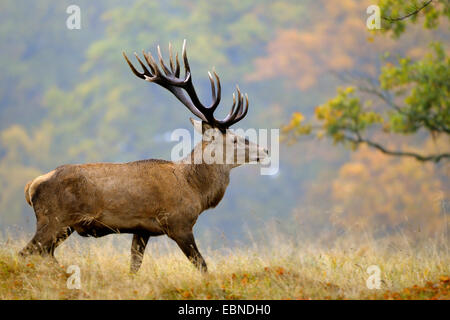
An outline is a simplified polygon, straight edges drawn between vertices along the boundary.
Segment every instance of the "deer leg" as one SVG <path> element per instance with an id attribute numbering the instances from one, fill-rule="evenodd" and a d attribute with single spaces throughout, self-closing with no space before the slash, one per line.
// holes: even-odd
<path id="1" fill-rule="evenodd" d="M 57 247 L 63 242 L 73 233 L 74 229 L 70 227 L 66 227 L 58 233 L 56 235 L 53 239 L 53 241 L 50 246 L 50 252 L 51 256 L 54 256 L 54 252 Z"/>
<path id="2" fill-rule="evenodd" d="M 66 228 L 60 229 L 56 232 L 52 232 L 38 231 L 29 243 L 18 254 L 22 256 L 26 256 L 32 254 L 39 254 L 43 256 L 54 257 L 54 252 L 58 245 L 59 245 L 71 235 L 73 229 L 67 226 Z"/>
<path id="3" fill-rule="evenodd" d="M 196 245 L 194 237 L 192 231 L 179 235 L 169 235 L 175 241 L 186 256 L 199 270 L 203 272 L 207 272 L 207 267 L 206 263 L 204 259 L 201 255 Z"/>
<path id="4" fill-rule="evenodd" d="M 131 248 L 131 257 L 130 272 L 133 273 L 137 273 L 142 263 L 144 253 L 147 243 L 149 239 L 149 235 L 147 234 L 134 234 L 133 237 Z"/>
<path id="5" fill-rule="evenodd" d="M 19 253 L 20 256 L 26 256 L 32 254 L 39 254 L 42 252 L 43 244 L 48 241 L 49 219 L 45 217 L 42 218 L 36 214 L 37 218 L 37 225 L 36 232 L 33 238 L 29 242 Z"/>
<path id="6" fill-rule="evenodd" d="M 55 223 L 53 219 L 51 223 L 47 217 L 43 217 L 38 219 L 37 226 L 37 230 L 34 236 L 31 240 L 19 253 L 19 255 L 24 256 L 32 254 L 39 254 L 43 256 L 47 256 L 54 257 L 54 252 L 57 246 L 63 242 L 73 231 L 73 229 L 67 226 L 63 226 L 58 223 Z"/>

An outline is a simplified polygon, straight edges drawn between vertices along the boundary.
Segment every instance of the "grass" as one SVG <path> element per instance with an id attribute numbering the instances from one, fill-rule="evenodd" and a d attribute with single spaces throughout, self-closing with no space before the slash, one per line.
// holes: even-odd
<path id="1" fill-rule="evenodd" d="M 271 244 L 220 250 L 205 249 L 200 246 L 209 268 L 208 275 L 198 272 L 169 240 L 151 240 L 147 249 L 142 267 L 136 276 L 129 274 L 129 252 L 123 245 L 130 242 L 128 237 L 123 235 L 96 239 L 69 240 L 56 250 L 57 264 L 36 256 L 25 259 L 18 257 L 17 253 L 25 243 L 25 239 L 3 241 L 0 251 L 0 299 L 450 299 L 450 256 L 447 243 L 444 247 L 432 239 L 413 246 L 406 241 L 361 242 L 342 240 L 327 248 L 316 248 L 307 243 L 300 245 L 286 240 Z M 373 264 L 380 268 L 381 289 L 367 289 L 366 282 L 369 276 L 366 269 Z M 66 271 L 70 265 L 77 265 L 80 269 L 81 289 L 68 289 L 67 282 L 70 276 Z"/>

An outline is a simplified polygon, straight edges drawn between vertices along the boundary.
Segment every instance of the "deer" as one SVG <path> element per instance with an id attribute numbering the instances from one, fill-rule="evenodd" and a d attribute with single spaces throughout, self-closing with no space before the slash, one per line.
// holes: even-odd
<path id="1" fill-rule="evenodd" d="M 184 66 L 184 78 L 180 74 L 180 64 L 177 53 L 174 63 L 171 44 L 169 44 L 170 65 L 166 66 L 158 44 L 159 67 L 151 53 L 142 52 L 147 65 L 134 53 L 143 71 L 138 71 L 123 51 L 123 56 L 134 75 L 141 79 L 159 85 L 169 91 L 200 120 L 190 118 L 192 125 L 202 136 L 201 141 L 196 144 L 190 154 L 177 161 L 149 159 L 123 163 L 95 163 L 63 165 L 28 182 L 25 187 L 25 199 L 34 211 L 36 218 L 36 231 L 34 236 L 19 253 L 23 258 L 34 253 L 54 259 L 54 250 L 75 231 L 83 237 L 99 237 L 116 233 L 132 234 L 130 273 L 136 273 L 140 269 L 145 249 L 150 237 L 166 235 L 175 242 L 184 254 L 200 271 L 207 272 L 207 264 L 199 251 L 194 238 L 193 228 L 200 214 L 206 210 L 216 207 L 223 198 L 230 180 L 230 170 L 245 163 L 257 163 L 269 159 L 268 150 L 228 128 L 244 118 L 248 111 L 248 96 L 241 93 L 238 86 L 231 109 L 224 119 L 216 119 L 214 113 L 221 101 L 221 88 L 219 75 L 213 70 L 214 77 L 208 72 L 211 88 L 212 102 L 208 107 L 200 102 L 192 81 L 192 76 L 186 52 L 186 39 L 181 50 Z M 224 161 L 213 163 L 194 161 L 196 152 L 203 152 L 208 147 L 210 155 L 221 151 Z M 239 153 L 244 154 L 243 161 L 236 161 Z"/>

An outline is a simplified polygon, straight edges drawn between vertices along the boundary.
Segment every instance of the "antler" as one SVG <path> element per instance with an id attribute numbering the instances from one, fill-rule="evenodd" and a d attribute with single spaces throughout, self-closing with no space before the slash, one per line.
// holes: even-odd
<path id="1" fill-rule="evenodd" d="M 185 71 L 184 79 L 180 77 L 180 65 L 177 52 L 174 63 L 171 44 L 169 42 L 170 69 L 165 65 L 159 45 L 157 48 L 158 52 L 159 62 L 165 74 L 162 73 L 150 52 L 147 55 L 143 50 L 143 55 L 150 70 L 145 65 L 135 52 L 135 56 L 143 69 L 142 73 L 137 71 L 124 52 L 123 55 L 134 74 L 138 77 L 147 81 L 156 83 L 167 89 L 195 115 L 212 126 L 224 130 L 245 117 L 248 110 L 248 97 L 245 93 L 246 102 L 244 106 L 244 96 L 237 86 L 237 106 L 236 103 L 236 97 L 233 93 L 233 104 L 229 113 L 223 120 L 216 119 L 213 114 L 220 102 L 221 98 L 221 88 L 219 76 L 213 71 L 214 76 L 217 83 L 217 91 L 213 77 L 209 71 L 208 74 L 211 85 L 212 98 L 212 102 L 210 106 L 204 106 L 199 99 L 192 82 L 192 77 L 186 51 L 186 40 L 183 41 L 182 55 Z M 187 97 L 184 92 L 189 96 Z"/>

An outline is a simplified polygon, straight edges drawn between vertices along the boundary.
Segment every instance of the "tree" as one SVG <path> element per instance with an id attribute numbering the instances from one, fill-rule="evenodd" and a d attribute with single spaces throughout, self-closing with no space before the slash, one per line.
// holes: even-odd
<path id="1" fill-rule="evenodd" d="M 294 113 L 289 124 L 284 127 L 284 132 L 294 139 L 301 135 L 315 133 L 320 137 L 331 137 L 335 143 L 348 143 L 355 149 L 362 143 L 389 155 L 411 157 L 421 161 L 439 161 L 450 158 L 449 149 L 433 154 L 425 154 L 415 151 L 390 148 L 376 140 L 375 136 L 380 136 L 380 132 L 390 134 L 410 135 L 414 134 L 421 135 L 425 132 L 434 137 L 439 136 L 449 138 L 450 128 L 450 62 L 444 43 L 435 42 L 430 45 L 430 51 L 421 59 L 415 61 L 407 57 L 397 58 L 395 64 L 389 60 L 389 54 L 385 53 L 385 63 L 377 79 L 346 74 L 340 76 L 345 80 L 351 80 L 354 84 L 345 88 L 338 89 L 338 95 L 315 109 L 315 122 L 305 122 L 303 113 Z M 425 13 L 425 28 L 433 28 L 438 25 L 440 16 L 450 18 L 450 4 L 446 1 L 438 1 L 429 4 L 413 2 L 415 10 L 411 11 L 410 1 L 381 1 L 380 4 L 382 15 L 389 24 L 381 32 L 392 32 L 393 37 L 399 37 L 403 31 L 407 20 L 408 12 L 412 12 L 412 22 L 417 21 L 417 15 Z"/>
<path id="2" fill-rule="evenodd" d="M 337 176 L 331 183 L 330 203 L 332 203 L 330 220 L 334 225 L 359 232 L 364 231 L 377 235 L 385 233 L 390 233 L 394 230 L 404 232 L 411 232 L 415 238 L 426 237 L 441 233 L 446 227 L 446 219 L 442 212 L 441 204 L 445 196 L 442 191 L 445 187 L 442 177 L 442 168 L 438 168 L 431 163 L 423 164 L 410 158 L 388 157 L 364 145 L 358 152 L 352 154 L 351 160 L 340 168 Z"/>
<path id="3" fill-rule="evenodd" d="M 429 29 L 434 28 L 438 25 L 440 16 L 450 16 L 450 6 L 448 0 L 380 0 L 379 4 L 383 12 L 383 19 L 387 22 L 383 25 L 382 32 L 392 32 L 394 37 L 400 36 L 405 31 L 406 23 L 416 23 L 419 17 L 419 13 L 424 15 L 424 28 Z"/>

